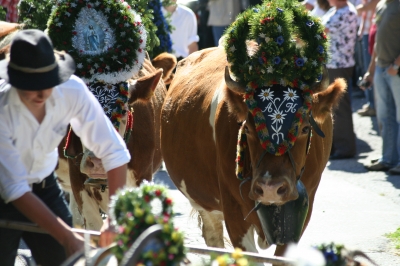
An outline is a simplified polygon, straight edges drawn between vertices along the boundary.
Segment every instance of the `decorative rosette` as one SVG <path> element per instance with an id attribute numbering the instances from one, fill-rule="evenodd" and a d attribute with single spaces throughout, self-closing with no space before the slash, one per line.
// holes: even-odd
<path id="1" fill-rule="evenodd" d="M 292 147 L 299 133 L 299 128 L 306 116 L 310 114 L 312 102 L 312 89 L 310 85 L 321 80 L 324 65 L 328 59 L 327 48 L 328 43 L 323 27 L 318 18 L 310 16 L 305 8 L 298 1 L 266 0 L 260 5 L 247 9 L 228 28 L 225 33 L 225 42 L 224 46 L 230 66 L 230 71 L 239 83 L 246 87 L 245 99 L 248 107 L 254 118 L 256 128 L 262 147 L 269 152 L 278 156 L 283 154 Z M 254 51 L 249 55 L 247 45 L 248 40 L 254 40 L 258 43 Z M 301 42 L 302 46 L 297 45 Z"/>
<path id="2" fill-rule="evenodd" d="M 243 255 L 243 251 L 239 248 L 235 248 L 235 250 L 230 254 L 227 253 L 222 255 L 217 255 L 213 253 L 211 255 L 211 263 L 206 263 L 203 265 L 218 266 L 250 266 L 255 265 L 255 264 L 249 261 L 246 256 Z"/>
<path id="3" fill-rule="evenodd" d="M 91 83 L 102 82 L 108 84 L 116 84 L 127 80 L 139 72 L 145 57 L 146 35 L 140 16 L 134 11 L 130 7 L 127 3 L 122 0 L 111 0 L 107 1 L 93 0 L 59 0 L 56 8 L 51 15 L 48 24 L 48 33 L 53 42 L 55 48 L 59 50 L 64 50 L 70 54 L 75 60 L 77 68 L 75 74 L 80 77 L 87 83 Z"/>
<path id="4" fill-rule="evenodd" d="M 163 186 L 145 182 L 140 187 L 134 188 L 126 188 L 119 191 L 112 197 L 110 205 L 110 215 L 113 225 L 118 229 L 119 233 L 115 240 L 117 245 L 113 248 L 113 252 L 118 260 L 122 260 L 125 253 L 139 236 L 143 232 L 148 228 L 156 223 L 161 224 L 163 228 L 159 243 L 152 248 L 147 248 L 136 265 L 178 265 L 181 260 L 185 257 L 184 239 L 182 233 L 175 229 L 172 221 L 173 211 L 173 203 L 171 198 L 167 194 L 167 189 Z M 155 209 L 152 205 L 158 201 L 162 207 L 158 215 L 154 213 Z"/>

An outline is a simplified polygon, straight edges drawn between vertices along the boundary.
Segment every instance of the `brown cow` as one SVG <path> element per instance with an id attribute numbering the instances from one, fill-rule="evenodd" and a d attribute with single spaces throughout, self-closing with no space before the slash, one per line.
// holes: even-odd
<path id="1" fill-rule="evenodd" d="M 172 55 L 164 53 L 158 56 L 153 64 L 146 58 L 136 80 L 130 81 L 128 106 L 133 109 L 133 126 L 131 136 L 127 145 L 132 158 L 128 165 L 128 173 L 127 186 L 137 186 L 144 180 L 152 181 L 152 174 L 159 169 L 162 160 L 160 146 L 160 116 L 162 104 L 166 93 L 165 83 L 161 79 L 163 72 L 168 74 L 162 78 L 168 81 L 171 73 L 176 64 L 176 58 Z M 100 160 L 88 151 L 83 152 L 83 148 L 79 138 L 71 131 L 67 151 L 68 155 L 84 155 L 68 159 L 64 157 L 65 138 L 59 147 L 59 166 L 56 172 L 64 189 L 71 192 L 70 204 L 75 226 L 93 230 L 99 230 L 103 222 L 99 210 L 106 212 L 108 208 L 108 191 L 106 187 L 106 180 L 99 178 L 107 178 Z M 119 131 L 122 137 L 125 131 L 127 115 L 122 120 Z M 84 184 L 88 181 L 88 176 L 96 178 L 90 186 Z"/>
<path id="2" fill-rule="evenodd" d="M 270 245 L 266 242 L 259 219 L 256 212 L 251 212 L 255 205 L 255 200 L 266 205 L 274 204 L 281 205 L 297 198 L 296 178 L 305 164 L 305 169 L 302 179 L 308 193 L 310 205 L 305 224 L 309 223 L 314 197 L 323 171 L 329 158 L 332 141 L 332 123 L 331 110 L 345 91 L 346 83 L 340 79 L 328 87 L 325 80 L 312 88 L 319 93 L 314 94 L 312 110 L 313 117 L 327 137 L 323 138 L 313 133 L 309 155 L 305 156 L 308 134 L 311 129 L 308 119 L 304 120 L 299 129 L 300 134 L 291 150 L 295 164 L 294 168 L 288 155 L 277 156 L 267 153 L 263 156 L 264 151 L 257 136 L 253 117 L 244 101 L 244 88 L 232 81 L 229 75 L 224 75 L 227 64 L 226 54 L 222 46 L 203 50 L 195 53 L 179 63 L 173 80 L 168 91 L 162 110 L 161 143 L 163 158 L 171 179 L 199 213 L 202 220 L 202 232 L 207 246 L 224 247 L 223 234 L 223 219 L 233 246 L 242 248 L 248 251 L 257 252 L 254 240 L 254 229 L 258 236 L 258 243 L 261 248 L 266 248 Z M 240 183 L 235 174 L 238 131 L 241 126 L 245 128 L 250 159 L 247 163 L 252 177 L 252 182 L 244 183 L 240 191 Z M 285 245 L 277 247 L 276 254 L 282 254 Z M 258 166 L 257 164 L 260 157 L 263 157 Z"/>

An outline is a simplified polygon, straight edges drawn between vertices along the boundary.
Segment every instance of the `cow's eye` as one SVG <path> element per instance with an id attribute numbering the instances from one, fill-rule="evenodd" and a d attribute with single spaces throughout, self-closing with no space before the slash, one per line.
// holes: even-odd
<path id="1" fill-rule="evenodd" d="M 310 126 L 305 126 L 302 130 L 302 134 L 308 134 L 310 132 L 311 128 Z"/>
<path id="2" fill-rule="evenodd" d="M 127 111 L 126 110 L 122 110 L 122 115 L 125 115 Z"/>

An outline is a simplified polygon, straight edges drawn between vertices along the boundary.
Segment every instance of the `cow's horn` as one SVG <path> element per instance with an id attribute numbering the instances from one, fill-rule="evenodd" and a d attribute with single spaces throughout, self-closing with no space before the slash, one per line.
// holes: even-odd
<path id="1" fill-rule="evenodd" d="M 231 78 L 228 66 L 226 66 L 225 71 L 225 82 L 229 89 L 230 89 L 235 92 L 243 94 L 244 92 L 245 94 L 245 87 L 242 86 L 242 85 L 235 81 Z"/>

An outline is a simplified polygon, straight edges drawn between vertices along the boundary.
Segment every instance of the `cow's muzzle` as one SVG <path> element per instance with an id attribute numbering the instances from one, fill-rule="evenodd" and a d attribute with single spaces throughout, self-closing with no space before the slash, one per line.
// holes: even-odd
<path id="1" fill-rule="evenodd" d="M 106 172 L 102 164 L 101 160 L 94 155 L 90 150 L 85 150 L 81 163 L 80 168 L 82 173 L 85 174 L 91 178 L 106 178 Z"/>

